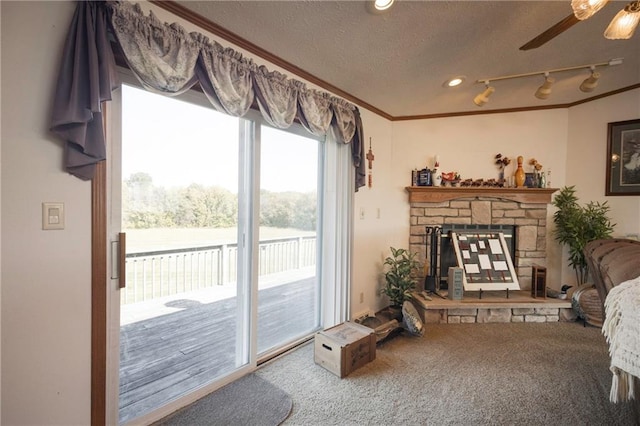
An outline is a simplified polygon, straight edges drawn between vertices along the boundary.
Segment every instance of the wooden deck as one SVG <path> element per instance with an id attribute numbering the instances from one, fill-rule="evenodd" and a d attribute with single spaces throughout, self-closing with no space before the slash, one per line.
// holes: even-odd
<path id="1" fill-rule="evenodd" d="M 172 300 L 164 305 L 177 311 L 129 323 L 121 327 L 120 364 L 120 423 L 126 422 L 163 405 L 228 373 L 237 368 L 235 349 L 237 336 L 236 323 L 236 298 L 231 298 L 205 303 L 187 295 L 180 299 Z M 258 352 L 312 333 L 316 330 L 315 318 L 308 313 L 315 311 L 315 276 L 266 289 L 259 291 L 258 326 Z"/>

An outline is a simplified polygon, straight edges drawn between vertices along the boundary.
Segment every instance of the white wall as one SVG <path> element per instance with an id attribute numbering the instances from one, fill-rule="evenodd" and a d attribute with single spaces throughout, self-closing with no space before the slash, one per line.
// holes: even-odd
<path id="1" fill-rule="evenodd" d="M 455 117 L 438 119 L 392 122 L 390 132 L 386 125 L 370 125 L 368 115 L 363 115 L 366 138 L 372 137 L 375 155 L 373 189 L 363 188 L 356 196 L 356 242 L 352 314 L 381 309 L 388 301 L 377 295 L 377 288 L 384 283 L 382 276 L 382 259 L 387 255 L 390 245 L 407 247 L 409 231 L 409 208 L 404 188 L 410 184 L 410 172 L 413 168 L 432 167 L 435 154 L 440 156 L 440 171 L 457 171 L 465 178 L 497 178 L 497 170 L 493 163 L 493 156 L 498 153 L 512 158 L 522 155 L 526 162 L 531 158 L 536 158 L 550 174 L 551 187 L 558 188 L 568 185 L 576 185 L 581 203 L 591 201 L 607 201 L 611 207 L 611 217 L 616 226 L 614 235 L 621 236 L 640 233 L 640 196 L 604 197 L 607 122 L 628 120 L 640 117 L 640 88 L 571 108 L 502 114 Z M 547 249 L 548 284 L 557 289 L 563 284 L 575 284 L 575 275 L 567 264 L 566 249 L 559 246 L 553 237 L 553 205 L 548 210 Z M 507 174 L 513 174 L 515 163 L 506 168 Z M 377 207 L 381 209 L 381 219 L 376 218 Z M 365 211 L 364 220 L 359 217 L 362 207 Z M 361 292 L 365 300 L 360 302 Z"/>
<path id="2" fill-rule="evenodd" d="M 381 306 L 383 298 L 377 295 L 377 290 L 383 283 L 383 262 L 388 253 L 390 246 L 405 247 L 408 240 L 408 204 L 404 198 L 402 192 L 394 191 L 394 183 L 391 178 L 394 167 L 393 138 L 391 122 L 365 110 L 361 110 L 367 152 L 371 137 L 371 147 L 375 157 L 372 169 L 372 187 L 362 187 L 355 195 L 354 216 L 354 227 L 355 233 L 353 267 L 352 296 L 352 317 L 356 317 L 367 311 L 376 312 Z"/>
<path id="3" fill-rule="evenodd" d="M 1 256 L 2 304 L 2 424 L 10 425 L 27 424 L 88 424 L 90 417 L 90 315 L 91 311 L 90 278 L 90 183 L 73 178 L 62 170 L 62 145 L 48 133 L 52 94 L 62 47 L 75 5 L 70 2 L 4 2 L 0 3 L 2 10 L 2 125 L 1 134 L 2 214 Z M 47 231 L 41 230 L 41 204 L 45 201 L 65 202 L 66 226 L 65 230 Z"/>
<path id="4" fill-rule="evenodd" d="M 2 358 L 1 355 L 2 351 L 1 336 L 2 323 L 1 319 L 2 315 L 1 305 L 2 297 L 1 298 L 2 290 L 2 277 L 0 273 L 0 367 Z M 2 187 L 1 183 L 2 181 L 0 172 L 0 237 L 2 234 Z M 1 384 L 2 380 L 1 366 L 0 369 L 0 422 L 2 418 L 2 394 L 1 392 L 2 388 Z M 2 139 L 0 136 L 0 164 L 2 164 Z M 2 9 L 0 6 L 0 35 L 2 31 Z M 1 237 L 0 239 L 0 264 L 1 266 L 2 254 L 2 248 Z M 2 118 L 0 114 L 0 130 L 2 127 Z M 2 95 L 1 84 L 0 87 L 0 99 L 2 99 Z M 2 81 L 2 73 L 0 68 L 0 81 Z"/>
<path id="5" fill-rule="evenodd" d="M 566 143 L 568 128 L 568 113 L 565 109 L 407 121 L 392 122 L 392 136 L 390 142 L 386 128 L 381 130 L 365 121 L 364 125 L 366 137 L 373 136 L 373 148 L 376 158 L 374 165 L 374 189 L 363 188 L 356 196 L 356 262 L 353 307 L 352 312 L 356 314 L 369 310 L 378 310 L 387 304 L 386 298 L 378 296 L 375 287 L 383 284 L 381 260 L 388 255 L 390 245 L 408 248 L 409 224 L 409 203 L 405 187 L 410 185 L 412 168 L 433 167 L 435 154 L 440 158 L 440 172 L 457 171 L 464 178 L 498 178 L 498 170 L 494 163 L 494 156 L 498 153 L 511 158 L 522 155 L 526 161 L 534 157 L 543 165 L 545 170 L 551 170 L 551 182 L 554 187 L 563 186 L 565 181 Z M 559 248 L 548 231 L 547 239 L 549 283 L 559 288 L 560 270 Z M 514 173 L 515 161 L 504 170 L 506 175 Z M 382 207 L 381 219 L 374 218 L 375 210 L 378 206 Z M 363 205 L 366 211 L 365 219 L 359 219 L 359 213 Z M 365 302 L 359 303 L 359 292 L 365 292 Z M 552 220 L 550 208 L 548 220 Z"/>
<path id="6" fill-rule="evenodd" d="M 2 425 L 50 424 L 71 425 L 90 424 L 90 185 L 70 176 L 62 170 L 62 145 L 47 132 L 50 107 L 61 49 L 75 7 L 71 2 L 2 2 L 0 6 L 2 55 L 1 198 L 1 299 Z M 370 136 L 375 157 L 373 168 L 373 187 L 361 189 L 356 195 L 354 276 L 352 313 L 382 308 L 387 302 L 375 292 L 381 283 L 382 261 L 391 246 L 407 245 L 409 232 L 407 196 L 403 188 L 410 183 L 410 169 L 424 165 L 436 152 L 441 156 L 442 170 L 457 170 L 465 177 L 495 177 L 497 172 L 491 160 L 498 151 L 507 156 L 535 157 L 546 167 L 552 167 L 552 183 L 554 187 L 580 182 L 580 197 L 603 195 L 597 187 L 604 178 L 603 154 L 590 157 L 589 149 L 604 149 L 606 122 L 640 117 L 640 89 L 571 109 L 403 122 L 390 122 L 362 109 L 367 148 Z M 640 197 L 608 197 L 615 205 L 615 220 L 636 233 L 640 226 L 638 215 Z M 67 212 L 66 229 L 61 231 L 41 231 L 41 205 L 42 201 L 63 201 Z M 575 134 L 587 122 L 590 130 Z M 361 207 L 365 213 L 364 219 L 358 219 Z"/>
<path id="7" fill-rule="evenodd" d="M 599 202 L 607 202 L 611 209 L 612 222 L 616 224 L 614 235 L 619 236 L 636 235 L 640 234 L 640 196 L 605 196 L 606 178 L 607 130 L 608 123 L 640 118 L 640 88 L 614 96 L 602 99 L 571 108 L 569 112 L 569 130 L 567 142 L 567 149 L 570 154 L 567 159 L 566 170 L 566 177 L 567 185 L 575 185 L 580 204 L 585 204 L 590 201 Z M 563 275 L 567 281 L 574 281 L 573 271 L 569 269 L 565 260 L 565 270 Z"/>

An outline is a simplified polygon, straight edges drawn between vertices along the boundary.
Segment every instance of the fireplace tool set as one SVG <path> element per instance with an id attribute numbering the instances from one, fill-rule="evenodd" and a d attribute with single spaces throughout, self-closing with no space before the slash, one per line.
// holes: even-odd
<path id="1" fill-rule="evenodd" d="M 440 236 L 442 232 L 442 228 L 438 226 L 427 226 L 426 229 L 426 247 L 428 254 L 425 261 L 429 263 L 425 265 L 425 272 L 424 289 L 426 296 L 435 295 L 445 299 L 446 297 L 440 293 L 440 285 L 438 273 L 438 248 L 440 244 Z"/>

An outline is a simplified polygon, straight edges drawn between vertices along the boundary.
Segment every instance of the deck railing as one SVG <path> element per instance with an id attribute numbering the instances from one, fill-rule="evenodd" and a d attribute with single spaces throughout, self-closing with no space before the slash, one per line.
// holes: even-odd
<path id="1" fill-rule="evenodd" d="M 198 247 L 131 253 L 126 254 L 126 286 L 121 292 L 121 304 L 134 303 L 228 283 L 235 282 L 237 261 L 237 243 Z M 284 238 L 259 241 L 259 276 L 314 266 L 316 261 L 316 236 L 311 236 Z"/>

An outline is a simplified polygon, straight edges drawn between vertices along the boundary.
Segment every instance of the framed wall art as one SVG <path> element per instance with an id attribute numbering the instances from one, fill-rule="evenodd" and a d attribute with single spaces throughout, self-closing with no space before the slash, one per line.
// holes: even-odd
<path id="1" fill-rule="evenodd" d="M 606 176 L 606 188 L 605 195 L 615 196 L 634 195 L 640 195 L 640 119 L 608 123 L 608 132 Z"/>

